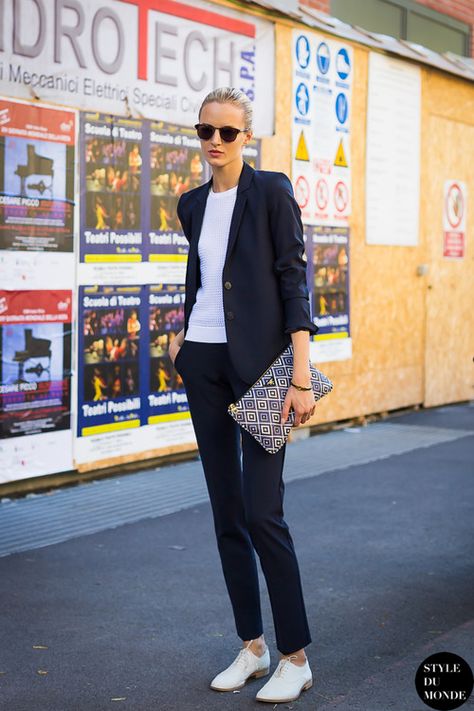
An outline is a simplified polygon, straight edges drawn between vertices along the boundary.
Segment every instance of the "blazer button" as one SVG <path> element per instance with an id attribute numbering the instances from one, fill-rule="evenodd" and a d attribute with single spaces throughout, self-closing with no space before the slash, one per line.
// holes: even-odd
<path id="1" fill-rule="evenodd" d="M 233 319 L 234 315 L 235 314 L 231 311 L 227 311 L 226 314 L 228 319 Z"/>
<path id="2" fill-rule="evenodd" d="M 232 285 L 230 281 L 226 281 L 224 284 L 224 287 L 227 289 L 231 289 Z"/>

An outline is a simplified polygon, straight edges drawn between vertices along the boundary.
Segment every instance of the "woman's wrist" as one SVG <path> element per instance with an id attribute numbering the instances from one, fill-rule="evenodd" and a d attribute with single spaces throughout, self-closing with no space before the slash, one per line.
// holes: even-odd
<path id="1" fill-rule="evenodd" d="M 178 334 L 174 337 L 173 342 L 178 348 L 181 348 L 183 344 L 184 339 L 182 336 L 180 339 L 179 334 Z"/>
<path id="2" fill-rule="evenodd" d="M 290 384 L 290 385 L 294 387 L 295 390 L 306 392 L 307 391 L 312 391 L 312 385 L 306 386 L 296 383 L 292 380 Z"/>
<path id="3" fill-rule="evenodd" d="M 311 387 L 311 373 L 309 369 L 308 370 L 304 369 L 306 370 L 298 371 L 294 370 L 292 377 L 292 382 L 302 387 Z"/>
<path id="4" fill-rule="evenodd" d="M 294 383 L 303 387 L 307 387 L 311 386 L 311 373 L 309 363 L 309 331 L 302 329 L 291 333 L 292 342 L 294 351 L 293 356 L 293 366 L 292 379 Z"/>

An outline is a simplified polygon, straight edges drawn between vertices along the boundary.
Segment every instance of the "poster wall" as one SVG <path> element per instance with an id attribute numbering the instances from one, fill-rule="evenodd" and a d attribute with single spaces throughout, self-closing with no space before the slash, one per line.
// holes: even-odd
<path id="1" fill-rule="evenodd" d="M 324 362 L 352 358 L 352 342 L 350 326 L 349 273 L 349 228 L 340 226 L 309 226 L 305 228 L 306 238 L 306 250 L 308 265 L 309 291 L 312 296 L 311 310 L 313 322 L 319 327 L 317 338 L 310 341 L 310 357 L 316 362 Z"/>
<path id="2" fill-rule="evenodd" d="M 124 2 L 117 0 L 83 0 L 71 3 L 37 1 L 2 3 L 2 60 L 0 64 L 0 93 L 29 100 L 33 94 L 37 99 L 90 111 L 163 120 L 180 125 L 191 126 L 196 122 L 198 108 L 204 96 L 216 86 L 235 86 L 244 91 L 255 106 L 255 132 L 258 137 L 274 133 L 274 26 L 272 22 L 242 12 L 240 8 L 220 7 L 205 0 L 162 3 Z"/>
<path id="3" fill-rule="evenodd" d="M 184 283 L 189 242 L 184 235 L 176 213 L 177 203 L 182 193 L 194 188 L 211 178 L 208 164 L 203 162 L 200 142 L 194 129 L 165 123 L 121 118 L 115 116 L 87 113 L 81 113 L 79 134 L 80 176 L 80 246 L 78 278 L 80 284 L 121 284 Z M 244 150 L 244 159 L 256 168 L 260 160 L 260 139 L 253 138 Z"/>
<path id="4" fill-rule="evenodd" d="M 70 286 L 74 277 L 74 210 L 76 117 L 76 112 L 0 98 L 0 269 L 2 273 L 2 287 L 16 289 L 20 283 L 30 288 L 43 288 L 46 283 L 58 288 Z"/>
<path id="5" fill-rule="evenodd" d="M 200 142 L 194 129 L 155 121 L 126 119 L 84 112 L 80 120 L 80 261 L 78 267 L 79 289 L 77 323 L 78 338 L 77 361 L 78 382 L 75 460 L 79 464 L 179 445 L 194 446 L 195 438 L 183 384 L 168 355 L 169 344 L 184 325 L 184 285 L 189 245 L 175 211 L 181 194 L 209 180 L 211 175 L 208 164 L 203 161 Z M 260 168 L 261 140 L 253 138 L 243 151 L 243 158 L 256 169 Z M 133 321 L 138 327 L 136 338 L 130 339 L 129 326 Z"/>
<path id="6" fill-rule="evenodd" d="M 292 178 L 296 199 L 301 209 L 303 222 L 308 225 L 346 225 L 351 211 L 351 158 L 350 154 L 351 122 L 350 118 L 351 108 L 353 68 L 353 51 L 350 46 L 335 40 L 330 40 L 314 33 L 294 30 L 292 51 L 293 61 L 292 128 Z"/>
<path id="7" fill-rule="evenodd" d="M 74 458 L 78 464 L 126 455 L 137 454 L 175 444 L 187 444 L 192 446 L 195 440 L 183 383 L 169 356 L 169 344 L 184 325 L 184 285 L 161 285 L 143 286 L 83 286 L 79 287 L 77 434 Z"/>
<path id="8" fill-rule="evenodd" d="M 13 308 L 10 293 L 21 306 L 25 324 L 17 313 L 2 335 L 2 435 L 0 439 L 0 463 L 3 476 L 14 479 L 69 470 L 122 456 L 146 457 L 170 447 L 193 448 L 195 440 L 185 389 L 169 358 L 169 344 L 184 325 L 184 284 L 188 245 L 175 211 L 180 194 L 210 179 L 210 168 L 203 160 L 195 129 L 146 119 L 134 119 L 93 112 L 77 113 L 14 100 L 5 100 L 0 115 L 1 166 L 0 195 L 0 269 L 3 287 L 10 287 L 1 303 L 6 315 Z M 244 159 L 255 168 L 260 168 L 260 139 L 254 139 L 244 148 Z M 55 315 L 49 299 L 60 294 L 67 295 L 67 321 L 62 310 Z M 41 306 L 42 311 L 32 330 L 26 325 Z M 58 371 L 61 356 L 64 360 L 63 376 Z M 45 351 L 33 350 L 41 342 Z"/>
<path id="9" fill-rule="evenodd" d="M 71 404 L 71 345 L 72 323 L 72 291 L 19 291 L 0 291 L 0 453 L 3 466 L 1 476 L 3 481 L 72 469 Z"/>

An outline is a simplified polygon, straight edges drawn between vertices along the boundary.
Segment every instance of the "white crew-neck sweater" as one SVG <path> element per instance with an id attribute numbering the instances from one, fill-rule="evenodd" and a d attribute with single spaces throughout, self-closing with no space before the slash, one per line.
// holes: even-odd
<path id="1" fill-rule="evenodd" d="M 197 290 L 196 297 L 189 319 L 186 340 L 210 342 L 227 342 L 223 305 L 222 282 L 222 275 L 229 234 L 231 220 L 235 203 L 238 185 L 230 189 L 217 193 L 210 189 L 208 194 L 198 246 L 198 253 L 200 261 L 201 285 Z"/>

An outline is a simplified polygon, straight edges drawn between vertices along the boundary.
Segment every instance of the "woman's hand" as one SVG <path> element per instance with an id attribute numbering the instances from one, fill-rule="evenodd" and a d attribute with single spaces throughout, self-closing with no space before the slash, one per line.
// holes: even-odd
<path id="1" fill-rule="evenodd" d="M 281 425 L 287 420 L 291 408 L 293 408 L 295 412 L 295 418 L 294 427 L 304 424 L 307 420 L 311 418 L 314 413 L 316 404 L 312 390 L 310 391 L 300 391 L 290 385 L 285 398 L 282 410 Z"/>
<path id="2" fill-rule="evenodd" d="M 314 415 L 315 407 L 315 401 L 312 389 L 302 391 L 290 385 L 285 398 L 282 410 L 281 424 L 286 423 L 291 407 L 295 412 L 295 421 L 293 426 L 298 426 L 304 423 Z M 309 333 L 307 329 L 301 329 L 291 333 L 292 342 L 294 350 L 293 370 L 292 374 L 293 382 L 303 387 L 311 387 L 311 373 L 309 365 Z"/>
<path id="3" fill-rule="evenodd" d="M 172 360 L 173 366 L 177 355 L 182 345 L 184 338 L 184 329 L 182 329 L 173 339 L 170 344 L 168 352 L 171 360 Z"/>

